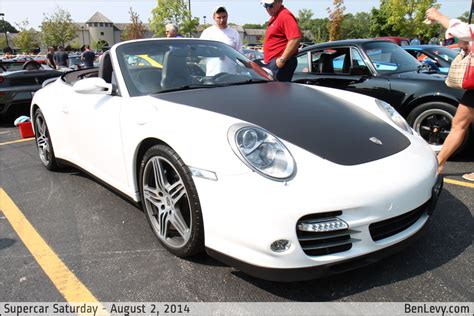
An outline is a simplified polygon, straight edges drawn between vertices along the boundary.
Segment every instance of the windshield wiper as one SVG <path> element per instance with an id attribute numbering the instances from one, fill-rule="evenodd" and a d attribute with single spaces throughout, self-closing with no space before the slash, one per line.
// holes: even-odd
<path id="1" fill-rule="evenodd" d="M 164 89 L 157 92 L 155 93 L 164 93 L 169 92 L 180 91 L 196 89 L 205 88 L 209 88 L 213 86 L 201 84 L 193 84 L 191 85 L 185 85 L 174 88 Z"/>
<path id="2" fill-rule="evenodd" d="M 234 82 L 230 82 L 226 83 L 212 85 L 212 86 L 217 87 L 222 87 L 236 85 L 252 84 L 259 83 L 264 83 L 273 82 L 269 80 L 259 79 L 249 79 L 247 80 Z"/>

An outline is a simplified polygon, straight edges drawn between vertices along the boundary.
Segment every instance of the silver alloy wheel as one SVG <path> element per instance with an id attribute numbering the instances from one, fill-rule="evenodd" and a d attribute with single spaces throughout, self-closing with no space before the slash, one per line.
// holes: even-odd
<path id="1" fill-rule="evenodd" d="M 418 116 L 416 118 L 413 124 L 414 130 L 427 141 L 435 152 L 439 152 L 441 149 L 444 142 L 450 131 L 453 118 L 452 114 L 444 110 L 440 109 L 431 109 L 423 112 Z"/>
<path id="2" fill-rule="evenodd" d="M 153 229 L 162 242 L 172 248 L 179 248 L 184 246 L 190 240 L 192 223 L 191 207 L 186 188 L 182 179 L 177 171 L 170 161 L 160 156 L 155 156 L 147 161 L 143 173 L 142 184 L 145 208 Z"/>
<path id="3" fill-rule="evenodd" d="M 35 121 L 37 135 L 36 136 L 36 140 L 40 158 L 44 165 L 49 165 L 51 160 L 52 155 L 51 148 L 51 144 L 50 140 L 48 136 L 46 123 L 42 115 L 37 115 Z"/>

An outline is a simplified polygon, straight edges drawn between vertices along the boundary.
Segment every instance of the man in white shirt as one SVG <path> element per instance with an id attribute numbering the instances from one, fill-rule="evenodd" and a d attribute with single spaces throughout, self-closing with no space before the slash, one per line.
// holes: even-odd
<path id="1" fill-rule="evenodd" d="M 234 29 L 228 26 L 227 22 L 228 18 L 228 14 L 226 8 L 222 6 L 218 6 L 213 13 L 214 25 L 204 30 L 200 38 L 218 41 L 222 42 L 241 52 L 242 52 L 242 44 L 239 33 Z M 207 61 L 206 75 L 212 76 L 222 72 L 235 73 L 235 63 L 230 62 L 229 60 L 217 58 L 209 58 Z"/>

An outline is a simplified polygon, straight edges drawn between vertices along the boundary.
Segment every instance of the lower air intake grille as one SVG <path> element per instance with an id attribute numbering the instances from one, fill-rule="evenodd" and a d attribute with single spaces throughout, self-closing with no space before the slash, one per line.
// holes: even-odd
<path id="1" fill-rule="evenodd" d="M 342 214 L 342 211 L 328 213 L 308 215 L 300 219 L 297 224 L 297 234 L 299 242 L 306 255 L 313 256 L 321 256 L 346 251 L 352 248 L 352 243 L 357 240 L 351 238 L 351 233 L 357 233 L 354 230 L 347 229 L 325 232 L 319 232 L 303 231 L 298 228 L 300 223 L 311 221 L 319 221 L 332 218 Z"/>
<path id="2" fill-rule="evenodd" d="M 369 227 L 370 233 L 373 240 L 376 241 L 384 239 L 399 233 L 408 228 L 412 225 L 426 212 L 431 200 L 429 200 L 419 207 L 412 211 L 380 222 L 372 223 Z"/>

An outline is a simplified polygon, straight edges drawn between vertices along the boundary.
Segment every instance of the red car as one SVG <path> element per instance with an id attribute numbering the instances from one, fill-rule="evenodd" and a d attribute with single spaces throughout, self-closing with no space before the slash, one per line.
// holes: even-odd
<path id="1" fill-rule="evenodd" d="M 382 37 L 372 38 L 375 40 L 384 40 L 393 42 L 400 46 L 405 46 L 410 45 L 410 39 L 405 37 L 391 36 L 384 36 L 386 37 Z"/>

